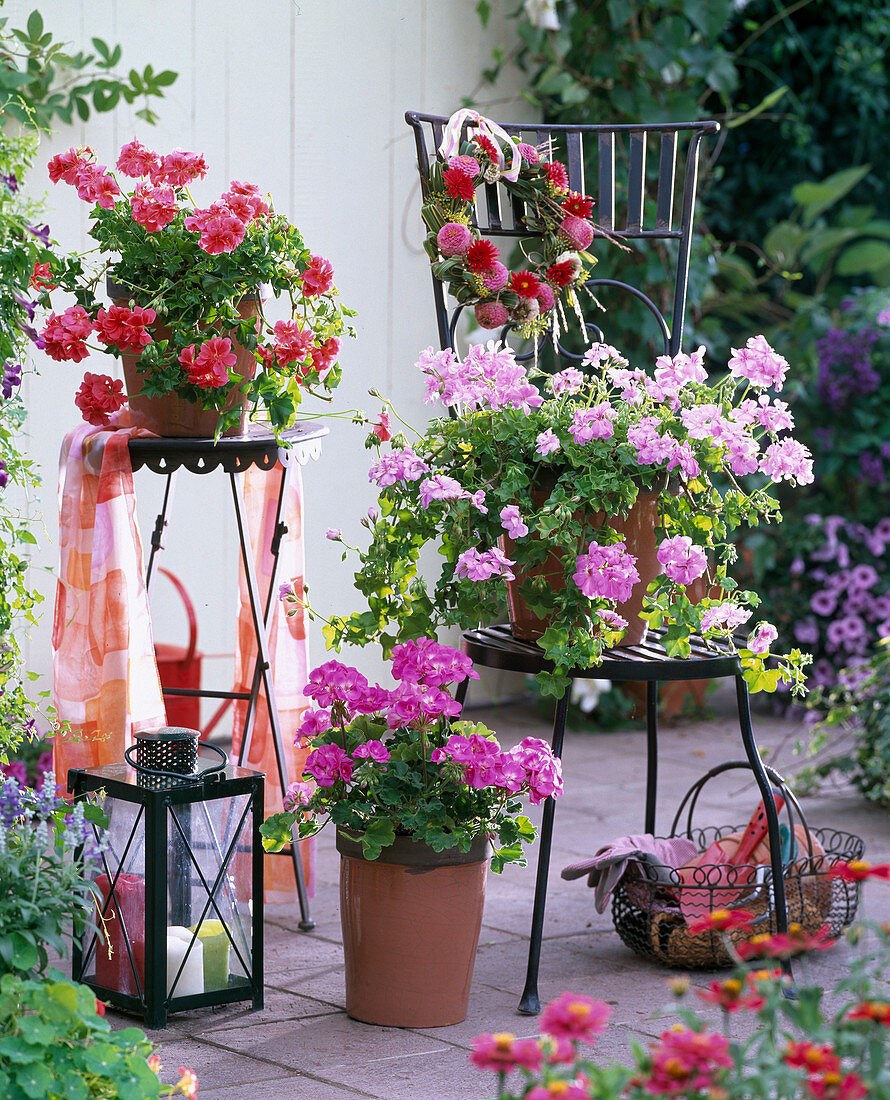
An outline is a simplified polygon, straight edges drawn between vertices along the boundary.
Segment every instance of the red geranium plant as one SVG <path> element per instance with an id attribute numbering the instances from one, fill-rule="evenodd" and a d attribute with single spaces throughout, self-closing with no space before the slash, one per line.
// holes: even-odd
<path id="1" fill-rule="evenodd" d="M 276 432 L 291 425 L 305 390 L 325 397 L 340 381 L 338 358 L 343 337 L 355 334 L 345 319 L 354 314 L 340 303 L 330 262 L 306 248 L 298 229 L 275 211 L 256 185 L 237 181 L 206 207 L 196 206 L 189 188 L 208 173 L 203 155 L 178 151 L 162 156 L 134 140 L 123 146 L 114 173 L 99 163 L 90 147 L 72 148 L 49 161 L 50 180 L 70 184 L 92 208 L 90 233 L 105 258 L 88 272 L 80 256 L 61 256 L 36 271 L 34 285 L 47 305 L 56 288 L 74 294 L 75 303 L 51 312 L 39 336 L 45 352 L 56 360 L 80 362 L 89 355 L 91 337 L 106 353 L 136 355 L 146 397 L 160 397 L 172 392 L 207 409 L 223 410 L 220 432 L 240 415 L 230 398 L 236 388 L 256 408 L 261 405 Z M 108 376 L 87 375 L 75 401 L 89 422 L 103 424 L 125 400 L 120 389 Z M 265 318 L 263 300 L 268 293 L 288 299 L 291 317 L 273 322 Z M 248 348 L 258 363 L 252 379 L 236 372 L 235 344 Z M 243 301 L 258 300 L 260 317 L 243 316 Z M 132 193 L 124 194 L 118 181 L 123 177 L 136 181 Z M 115 305 L 100 299 L 106 277 Z"/>

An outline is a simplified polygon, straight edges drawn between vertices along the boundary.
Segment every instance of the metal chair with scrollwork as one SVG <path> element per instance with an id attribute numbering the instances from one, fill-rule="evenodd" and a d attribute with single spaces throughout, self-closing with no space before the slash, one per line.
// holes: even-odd
<path id="1" fill-rule="evenodd" d="M 633 284 L 612 278 L 589 278 L 585 285 L 596 290 L 597 300 L 620 301 L 622 327 L 637 323 L 637 315 L 629 322 L 627 309 L 636 310 L 641 323 L 654 327 L 656 352 L 674 356 L 682 347 L 699 165 L 703 141 L 720 129 L 715 121 L 642 125 L 595 125 L 501 124 L 511 138 L 545 149 L 567 167 L 570 190 L 593 196 L 596 235 L 615 238 L 634 251 L 644 246 L 657 247 L 665 262 L 665 281 L 660 304 Z M 658 684 L 662 682 L 734 678 L 740 730 L 745 751 L 766 807 L 777 930 L 788 929 L 779 840 L 779 821 L 768 778 L 754 740 L 747 688 L 737 655 L 728 648 L 693 638 L 691 656 L 682 660 L 668 656 L 657 629 L 640 645 L 607 649 L 595 675 L 610 680 L 646 683 L 647 771 L 644 829 L 655 833 L 658 742 Z M 551 667 L 536 644 L 514 638 L 509 626 L 495 625 L 464 631 L 461 646 L 477 665 L 531 675 Z M 537 984 L 543 931 L 555 805 L 553 798 L 546 799 L 541 828 L 526 980 L 518 1012 L 535 1015 L 540 1009 Z M 496 184 L 485 184 L 477 190 L 474 223 L 485 236 L 518 240 L 535 236 L 525 224 L 523 204 Z M 405 117 L 414 134 L 423 201 L 430 194 L 430 167 L 438 155 L 448 119 L 409 111 Z M 440 347 L 457 350 L 458 325 L 465 306 L 449 303 L 441 280 L 432 278 Z M 551 748 L 562 756 L 570 692 L 566 691 L 555 707 Z M 554 342 L 557 355 L 566 360 L 582 359 L 559 339 Z M 606 342 L 603 327 L 586 322 L 595 340 Z M 588 677 L 589 670 L 574 669 L 571 678 Z M 534 350 L 516 353 L 520 360 L 538 352 Z M 509 325 L 500 334 L 506 341 Z"/>

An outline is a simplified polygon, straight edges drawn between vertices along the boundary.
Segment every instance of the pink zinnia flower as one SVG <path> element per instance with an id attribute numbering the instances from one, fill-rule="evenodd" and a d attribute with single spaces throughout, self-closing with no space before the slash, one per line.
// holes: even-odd
<path id="1" fill-rule="evenodd" d="M 524 161 L 531 165 L 538 165 L 541 161 L 541 157 L 536 148 L 526 143 L 522 142 L 517 144 L 517 148 Z"/>
<path id="2" fill-rule="evenodd" d="M 479 1069 L 507 1073 L 520 1066 L 530 1071 L 537 1071 L 543 1063 L 543 1052 L 535 1039 L 517 1039 L 510 1033 L 477 1035 L 472 1041 L 473 1047 L 469 1060 Z"/>
<path id="3" fill-rule="evenodd" d="M 487 329 L 499 328 L 507 324 L 509 320 L 508 311 L 502 303 L 498 301 L 479 302 L 474 308 L 475 317 L 480 326 Z"/>
<path id="4" fill-rule="evenodd" d="M 585 219 L 567 213 L 559 227 L 559 233 L 575 250 L 582 251 L 587 249 L 593 240 L 594 232 L 592 225 Z"/>
<path id="5" fill-rule="evenodd" d="M 75 397 L 75 404 L 81 411 L 84 420 L 95 426 L 103 426 L 109 423 L 110 415 L 118 411 L 126 402 L 126 397 L 123 393 L 123 381 L 113 380 L 108 375 L 97 375 L 87 372 Z"/>
<path id="6" fill-rule="evenodd" d="M 451 222 L 444 225 L 437 234 L 437 244 L 442 255 L 446 256 L 465 255 L 473 240 L 471 232 L 467 226 L 458 222 Z"/>
<path id="7" fill-rule="evenodd" d="M 494 294 L 504 288 L 509 280 L 509 271 L 505 265 L 499 261 L 495 261 L 489 269 L 481 274 L 480 278 L 485 287 Z"/>
<path id="8" fill-rule="evenodd" d="M 556 1000 L 547 1005 L 542 1013 L 540 1023 L 541 1031 L 556 1038 L 565 1038 L 575 1042 L 593 1043 L 604 1030 L 612 1010 L 608 1005 L 601 1001 L 596 1001 L 586 996 L 565 992 Z"/>

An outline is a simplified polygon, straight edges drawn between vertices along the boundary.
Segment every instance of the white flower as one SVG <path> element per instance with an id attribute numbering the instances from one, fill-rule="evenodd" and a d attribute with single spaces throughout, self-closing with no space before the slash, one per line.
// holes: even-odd
<path id="1" fill-rule="evenodd" d="M 539 29 L 555 31 L 560 29 L 560 22 L 556 10 L 556 0 L 525 0 L 524 7 L 526 15 L 532 25 Z"/>
<path id="2" fill-rule="evenodd" d="M 591 714 L 597 706 L 601 695 L 610 690 L 612 683 L 608 680 L 583 678 L 575 678 L 572 683 L 572 690 L 571 699 L 572 703 L 578 706 L 584 714 Z"/>

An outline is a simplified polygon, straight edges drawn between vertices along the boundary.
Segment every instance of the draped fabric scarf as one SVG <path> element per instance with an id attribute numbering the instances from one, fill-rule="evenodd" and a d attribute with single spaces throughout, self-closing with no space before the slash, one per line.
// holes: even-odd
<path id="1" fill-rule="evenodd" d="M 122 761 L 135 733 L 164 726 L 166 719 L 154 651 L 128 443 L 132 437 L 152 434 L 130 426 L 125 409 L 107 427 L 79 426 L 65 435 L 59 460 L 60 556 L 53 627 L 53 703 L 61 728 L 54 740 L 54 765 L 58 782 L 65 784 L 69 768 L 93 768 Z M 303 611 L 287 618 L 274 591 L 271 606 L 269 645 L 288 778 L 292 781 L 301 777 L 307 751 L 293 745 L 294 731 L 307 704 L 301 690 L 308 678 L 308 652 Z M 245 509 L 261 598 L 265 598 L 271 575 L 270 541 L 274 529 L 281 468 L 266 472 L 252 466 L 243 476 Z M 303 585 L 302 493 L 298 467 L 291 475 L 281 517 L 289 530 L 281 545 L 278 579 L 292 581 L 299 592 Z M 266 813 L 282 809 L 282 795 L 266 701 L 261 688 L 251 745 L 244 766 L 266 773 Z M 234 691 L 250 691 L 257 648 L 242 562 L 240 573 Z M 266 902 L 291 902 L 295 895 L 292 863 L 280 857 L 266 857 Z M 238 754 L 247 703 L 239 700 L 235 707 L 232 754 Z M 303 844 L 303 866 L 311 893 L 313 865 L 309 844 Z"/>

